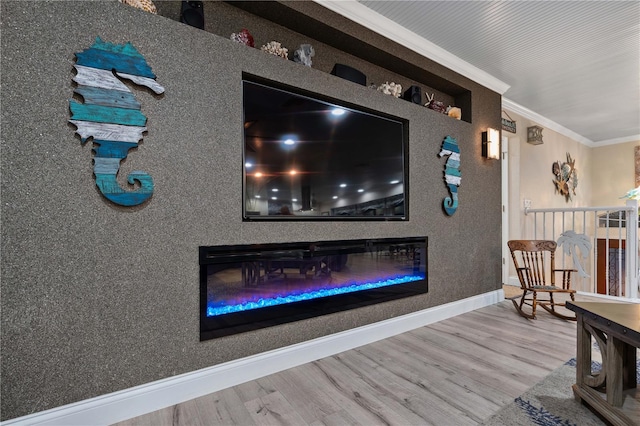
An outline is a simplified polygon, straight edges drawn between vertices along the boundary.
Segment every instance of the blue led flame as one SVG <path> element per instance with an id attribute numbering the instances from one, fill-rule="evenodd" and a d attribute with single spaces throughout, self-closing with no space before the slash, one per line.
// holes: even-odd
<path id="1" fill-rule="evenodd" d="M 308 291 L 298 294 L 293 294 L 285 296 L 278 296 L 267 298 L 261 298 L 256 301 L 249 301 L 233 305 L 213 306 L 209 305 L 207 308 L 207 316 L 209 317 L 239 312 L 284 304 L 324 297 L 343 294 L 401 284 L 417 281 L 424 280 L 424 275 L 409 275 L 405 276 L 369 283 L 359 283 L 346 286 Z"/>

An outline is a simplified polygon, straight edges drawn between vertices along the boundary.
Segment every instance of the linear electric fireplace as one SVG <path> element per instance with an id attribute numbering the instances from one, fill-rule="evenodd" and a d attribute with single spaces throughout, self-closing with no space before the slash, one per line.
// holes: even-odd
<path id="1" fill-rule="evenodd" d="M 408 238 L 374 239 L 200 247 L 200 339 L 204 340 L 248 331 L 411 296 L 427 292 L 427 237 L 412 237 Z"/>

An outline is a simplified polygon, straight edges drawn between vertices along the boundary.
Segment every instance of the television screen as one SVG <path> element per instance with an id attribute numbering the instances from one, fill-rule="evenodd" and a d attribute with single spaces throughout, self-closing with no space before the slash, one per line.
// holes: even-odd
<path id="1" fill-rule="evenodd" d="M 243 81 L 244 133 L 244 220 L 306 220 L 310 219 L 331 220 L 407 220 L 407 156 L 408 122 L 402 119 L 287 87 L 276 83 L 250 79 L 246 75 Z"/>

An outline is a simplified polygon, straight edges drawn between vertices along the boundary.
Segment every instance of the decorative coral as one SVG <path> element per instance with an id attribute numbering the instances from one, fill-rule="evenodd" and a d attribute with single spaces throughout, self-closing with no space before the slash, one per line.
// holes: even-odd
<path id="1" fill-rule="evenodd" d="M 247 29 L 243 29 L 238 33 L 233 33 L 230 35 L 230 39 L 237 42 L 245 45 L 250 47 L 254 47 L 254 39 L 253 37 Z"/>
<path id="2" fill-rule="evenodd" d="M 121 3 L 126 4 L 145 11 L 153 14 L 157 14 L 157 10 L 154 4 L 151 0 L 119 0 Z"/>
<path id="3" fill-rule="evenodd" d="M 288 49 L 281 46 L 281 43 L 276 41 L 271 41 L 265 45 L 261 46 L 261 50 L 273 55 L 281 57 L 288 60 Z"/>
<path id="4" fill-rule="evenodd" d="M 384 94 L 391 95 L 397 98 L 401 96 L 402 92 L 402 86 L 393 82 L 389 83 L 390 82 L 385 82 L 385 83 L 381 85 L 376 89 Z"/>

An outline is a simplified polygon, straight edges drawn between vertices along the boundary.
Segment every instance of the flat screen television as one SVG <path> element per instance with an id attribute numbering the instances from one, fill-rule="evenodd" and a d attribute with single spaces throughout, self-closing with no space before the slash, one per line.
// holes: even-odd
<path id="1" fill-rule="evenodd" d="M 408 121 L 400 118 L 270 81 L 243 75 L 244 150 L 243 221 L 267 220 L 408 220 Z"/>

